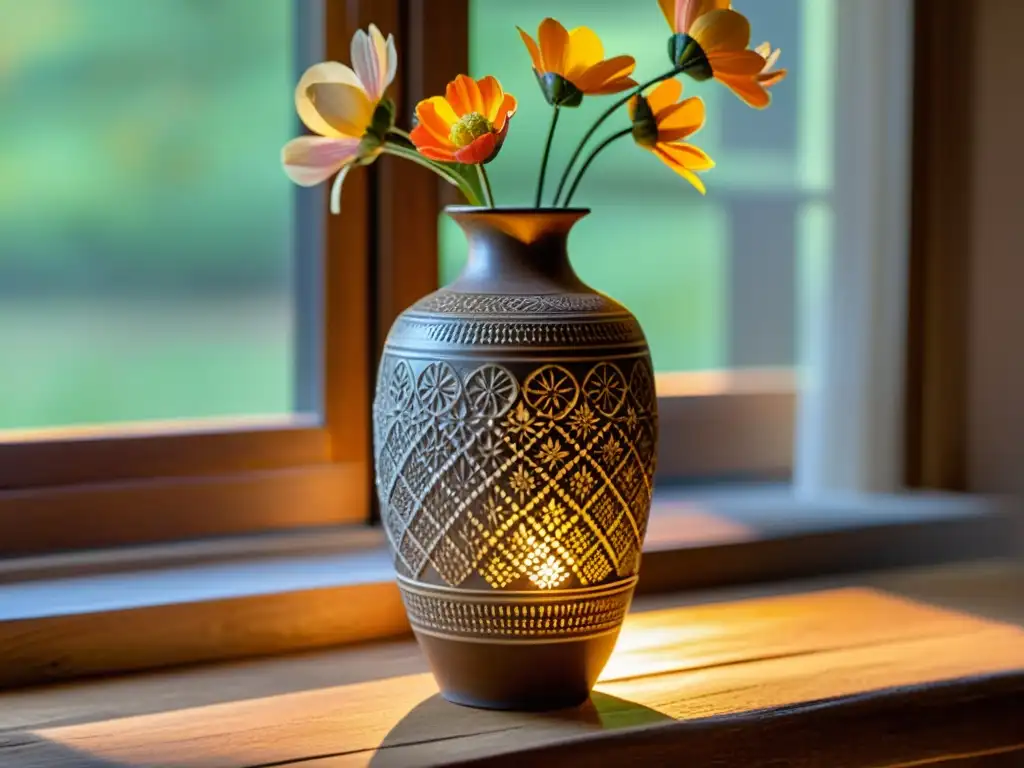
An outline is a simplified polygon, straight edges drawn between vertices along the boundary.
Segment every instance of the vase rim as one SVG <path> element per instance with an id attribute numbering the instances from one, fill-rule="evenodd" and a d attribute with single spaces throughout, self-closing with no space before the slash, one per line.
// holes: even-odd
<path id="1" fill-rule="evenodd" d="M 539 215 L 548 216 L 560 214 L 582 216 L 591 213 L 591 209 L 584 207 L 572 207 L 568 208 L 560 207 L 506 206 L 497 206 L 493 207 L 462 205 L 447 205 L 444 210 L 449 214 L 464 214 L 483 215 L 510 214 Z"/>

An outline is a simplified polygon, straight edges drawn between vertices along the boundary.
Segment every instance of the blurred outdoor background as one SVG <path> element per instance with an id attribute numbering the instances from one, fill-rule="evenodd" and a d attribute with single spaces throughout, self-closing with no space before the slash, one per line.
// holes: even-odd
<path id="1" fill-rule="evenodd" d="M 231 415 L 289 413 L 295 405 L 295 313 L 292 299 L 295 192 L 279 168 L 280 146 L 298 131 L 291 98 L 297 70 L 295 3 L 309 0 L 0 0 L 0 429 Z M 686 83 L 687 92 L 706 98 L 709 126 L 693 139 L 719 163 L 706 177 L 707 199 L 628 138 L 596 161 L 574 202 L 595 209 L 572 237 L 573 260 L 586 281 L 633 308 L 648 332 L 659 371 L 795 365 L 800 356 L 802 321 L 830 249 L 833 79 L 834 0 L 747 0 L 741 8 L 751 19 L 756 40 L 780 46 L 792 76 L 775 89 L 775 105 L 764 113 L 751 110 L 717 84 Z M 667 28 L 656 3 L 613 0 L 472 0 L 472 74 L 495 74 L 521 104 L 501 156 L 489 166 L 499 204 L 531 204 L 549 115 L 514 25 L 533 33 L 544 15 L 596 29 L 609 55 L 635 54 L 641 81 L 668 69 Z M 549 197 L 578 137 L 608 102 L 605 96 L 563 113 L 549 174 Z M 445 224 L 439 272 L 448 281 L 465 258 L 459 230 Z M 598 135 L 624 127 L 625 111 Z"/>

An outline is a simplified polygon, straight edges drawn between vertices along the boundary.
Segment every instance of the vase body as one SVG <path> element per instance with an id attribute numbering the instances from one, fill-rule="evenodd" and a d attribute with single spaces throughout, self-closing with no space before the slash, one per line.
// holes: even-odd
<path id="1" fill-rule="evenodd" d="M 656 395 L 648 346 L 638 322 L 622 305 L 582 284 L 570 265 L 566 247 L 569 230 L 586 210 L 460 209 L 448 211 L 467 234 L 470 261 L 457 281 L 419 301 L 396 320 L 384 347 L 374 403 L 374 450 L 380 511 L 410 622 L 445 697 L 461 704 L 498 709 L 550 709 L 583 703 L 611 652 L 634 590 L 649 513 L 657 437 Z"/>

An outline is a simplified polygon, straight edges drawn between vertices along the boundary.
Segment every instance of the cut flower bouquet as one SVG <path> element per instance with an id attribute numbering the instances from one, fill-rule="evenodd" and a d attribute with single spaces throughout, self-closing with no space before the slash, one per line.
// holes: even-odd
<path id="1" fill-rule="evenodd" d="M 715 79 L 752 107 L 761 109 L 771 104 L 770 88 L 784 78 L 787 71 L 776 68 L 780 52 L 766 43 L 752 49 L 750 22 L 726 0 L 657 0 L 672 31 L 667 47 L 672 68 L 639 84 L 635 78 L 635 59 L 627 54 L 606 58 L 603 43 L 594 31 L 584 26 L 568 30 L 552 17 L 541 21 L 535 37 L 519 28 L 542 95 L 551 109 L 550 131 L 541 155 L 534 206 L 543 206 L 552 143 L 562 113 L 591 98 L 614 97 L 610 105 L 589 128 L 567 162 L 550 201 L 551 207 L 569 207 L 588 169 L 610 144 L 630 136 L 638 147 L 651 152 L 703 194 L 706 188 L 699 174 L 714 168 L 714 161 L 690 140 L 705 124 L 705 107 L 700 97 L 683 97 L 683 76 L 699 81 Z M 296 110 L 313 135 L 293 139 L 282 150 L 283 169 L 295 183 L 309 187 L 333 178 L 330 209 L 338 213 L 343 182 L 352 169 L 373 163 L 381 154 L 390 154 L 424 166 L 459 189 L 469 205 L 493 207 L 496 201 L 485 167 L 499 155 L 518 109 L 517 98 L 504 91 L 498 79 L 490 75 L 477 79 L 461 73 L 448 84 L 445 93 L 422 100 L 415 108 L 414 126 L 409 132 L 396 126 L 396 106 L 386 93 L 398 73 L 396 41 L 371 24 L 367 31 L 358 30 L 351 42 L 351 65 L 325 61 L 307 69 L 295 90 Z M 614 118 L 609 134 L 597 141 L 598 131 Z"/>

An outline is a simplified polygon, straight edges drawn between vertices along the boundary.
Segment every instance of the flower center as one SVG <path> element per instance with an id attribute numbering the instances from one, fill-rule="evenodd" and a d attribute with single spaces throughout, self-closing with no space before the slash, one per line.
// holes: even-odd
<path id="1" fill-rule="evenodd" d="M 484 116 L 476 112 L 472 112 L 461 117 L 458 122 L 451 126 L 449 137 L 451 142 L 460 148 L 467 146 L 480 137 L 493 132 L 493 126 Z"/>

